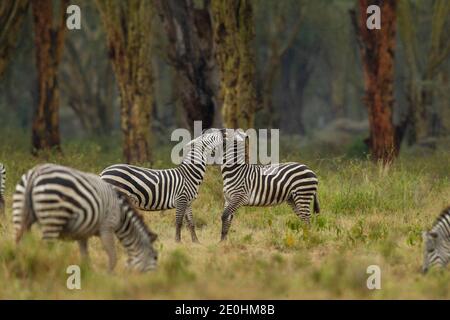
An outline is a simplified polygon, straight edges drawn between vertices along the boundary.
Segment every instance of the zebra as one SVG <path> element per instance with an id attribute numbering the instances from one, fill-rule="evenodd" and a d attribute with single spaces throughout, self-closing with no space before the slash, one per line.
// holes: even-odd
<path id="1" fill-rule="evenodd" d="M 222 226 L 221 241 L 226 240 L 233 217 L 238 208 L 242 206 L 271 206 L 287 202 L 302 221 L 309 225 L 310 215 L 310 204 L 313 199 L 315 213 L 319 213 L 320 209 L 317 195 L 318 187 L 318 179 L 315 173 L 303 164 L 292 162 L 269 165 L 245 164 L 245 140 L 247 135 L 240 130 L 232 134 L 229 130 L 223 138 L 225 151 L 221 170 L 223 181 L 223 191 L 225 203 L 222 215 Z"/>
<path id="2" fill-rule="evenodd" d="M 431 230 L 423 232 L 424 250 L 424 258 L 422 270 L 425 274 L 432 266 L 437 265 L 441 267 L 446 267 L 450 260 L 450 206 L 444 210 L 436 220 Z"/>
<path id="3" fill-rule="evenodd" d="M 88 238 L 92 236 L 99 236 L 109 259 L 109 271 L 112 272 L 116 264 L 116 255 L 114 239 L 114 233 L 129 254 L 127 264 L 129 268 L 143 272 L 156 268 L 157 253 L 152 244 L 158 236 L 149 230 L 141 217 L 129 203 L 127 198 L 118 192 L 110 185 L 102 180 L 96 175 L 79 171 L 68 167 L 52 164 L 43 164 L 35 167 L 22 176 L 21 181 L 17 184 L 13 199 L 13 222 L 17 244 L 34 223 L 38 223 L 41 228 L 43 240 L 61 239 L 66 240 L 74 240 L 78 242 L 82 260 L 89 261 L 88 244 Z"/>
<path id="4" fill-rule="evenodd" d="M 5 167 L 1 162 L 0 165 L 0 215 L 4 215 L 5 213 L 5 195 L 6 177 L 6 171 Z"/>
<path id="5" fill-rule="evenodd" d="M 174 168 L 157 170 L 145 168 L 124 164 L 118 164 L 108 167 L 102 171 L 100 175 L 103 180 L 113 185 L 121 192 L 128 196 L 135 207 L 145 211 L 155 211 L 176 208 L 176 233 L 175 238 L 176 242 L 181 242 L 181 229 L 184 217 L 185 218 L 190 231 L 192 242 L 197 243 L 198 239 L 196 234 L 191 205 L 193 201 L 197 197 L 199 187 L 203 180 L 206 170 L 207 158 L 217 147 L 222 145 L 223 134 L 221 129 L 211 129 L 187 144 L 189 150 L 179 166 Z"/>

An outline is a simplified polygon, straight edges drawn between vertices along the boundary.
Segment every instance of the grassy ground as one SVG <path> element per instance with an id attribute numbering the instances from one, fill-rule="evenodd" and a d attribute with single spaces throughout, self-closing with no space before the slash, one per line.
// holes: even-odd
<path id="1" fill-rule="evenodd" d="M 82 289 L 70 291 L 66 287 L 66 267 L 80 262 L 78 247 L 74 242 L 43 242 L 36 226 L 17 249 L 13 242 L 11 219 L 11 198 L 14 187 L 21 174 L 38 162 L 56 162 L 96 173 L 108 165 L 120 161 L 118 146 L 104 146 L 99 142 L 70 142 L 64 146 L 63 156 L 48 155 L 37 159 L 29 156 L 24 142 L 13 140 L 0 146 L 0 161 L 5 163 L 8 169 L 7 202 L 6 217 L 0 217 L 0 298 L 103 298 L 112 299 L 245 298 L 279 299 L 316 298 L 450 298 L 450 272 L 433 271 L 426 276 L 420 274 L 422 259 L 421 231 L 429 227 L 442 209 L 450 203 L 450 152 L 439 151 L 425 155 L 403 154 L 397 163 L 388 169 L 383 169 L 366 160 L 332 156 L 325 158 L 322 152 L 302 150 L 308 157 L 297 154 L 286 155 L 282 160 L 293 160 L 306 163 L 318 173 L 320 184 L 321 215 L 315 218 L 310 229 L 305 229 L 287 205 L 269 208 L 242 208 L 235 217 L 227 244 L 219 244 L 220 228 L 220 215 L 222 207 L 221 180 L 219 168 L 210 166 L 198 199 L 194 202 L 194 215 L 197 221 L 200 245 L 191 244 L 188 229 L 183 229 L 183 243 L 177 244 L 174 240 L 174 211 L 144 213 L 147 223 L 160 236 L 157 245 L 160 255 L 158 271 L 145 274 L 130 274 L 125 269 L 125 254 L 119 246 L 119 262 L 114 274 L 106 273 L 107 259 L 97 238 L 90 241 L 92 266 L 82 265 Z M 381 269 L 381 290 L 368 290 L 366 286 L 367 275 L 366 270 L 369 265 L 378 265 Z M 168 161 L 169 150 L 159 150 L 155 167 L 170 166 Z"/>

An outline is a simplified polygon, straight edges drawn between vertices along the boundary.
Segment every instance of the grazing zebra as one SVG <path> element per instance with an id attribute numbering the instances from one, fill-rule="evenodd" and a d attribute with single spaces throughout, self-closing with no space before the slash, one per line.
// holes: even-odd
<path id="1" fill-rule="evenodd" d="M 1 215 L 5 213 L 5 200 L 4 196 L 5 192 L 6 176 L 6 170 L 3 164 L 1 162 L 0 165 L 0 215 Z"/>
<path id="2" fill-rule="evenodd" d="M 245 142 L 246 134 L 240 131 L 230 135 L 228 130 L 224 139 L 224 159 L 221 169 L 223 180 L 223 189 L 225 204 L 222 216 L 222 228 L 221 241 L 226 239 L 234 214 L 240 206 L 271 206 L 279 204 L 285 201 L 291 206 L 300 219 L 309 224 L 310 216 L 310 202 L 314 199 L 314 212 L 319 214 L 319 205 L 317 197 L 318 181 L 317 176 L 305 165 L 293 162 L 270 165 L 245 164 Z"/>
<path id="3" fill-rule="evenodd" d="M 13 220 L 17 244 L 24 234 L 36 222 L 41 226 L 43 240 L 58 239 L 78 240 L 81 255 L 83 259 L 88 260 L 88 238 L 95 235 L 100 237 L 102 244 L 109 257 L 109 271 L 113 270 L 116 264 L 116 254 L 114 240 L 114 233 L 128 252 L 128 267 L 142 272 L 150 270 L 156 267 L 157 254 L 152 245 L 157 236 L 149 230 L 140 216 L 128 202 L 127 198 L 120 194 L 110 185 L 101 180 L 97 175 L 82 172 L 67 167 L 51 164 L 44 164 L 35 167 L 22 176 L 13 196 Z"/>
<path id="4" fill-rule="evenodd" d="M 188 143 L 189 151 L 183 159 L 181 164 L 175 168 L 158 170 L 145 168 L 124 164 L 119 164 L 113 165 L 105 169 L 100 175 L 103 180 L 113 185 L 121 192 L 128 196 L 133 204 L 139 209 L 147 211 L 155 211 L 176 208 L 176 242 L 181 241 L 181 229 L 184 216 L 187 222 L 193 242 L 198 242 L 194 224 L 191 204 L 198 194 L 199 187 L 203 180 L 206 169 L 206 163 L 207 157 L 216 147 L 221 146 L 223 137 L 222 130 L 215 129 L 205 133 Z"/>
<path id="5" fill-rule="evenodd" d="M 430 231 L 423 231 L 424 251 L 423 273 L 426 273 L 431 266 L 437 265 L 444 268 L 450 261 L 450 207 L 448 207 L 440 214 Z"/>

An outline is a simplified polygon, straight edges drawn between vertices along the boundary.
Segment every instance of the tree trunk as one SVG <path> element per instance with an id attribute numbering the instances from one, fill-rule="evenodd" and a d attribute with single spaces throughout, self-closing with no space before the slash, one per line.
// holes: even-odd
<path id="1" fill-rule="evenodd" d="M 39 150 L 52 149 L 60 150 L 59 113 L 59 91 L 57 77 L 58 66 L 61 58 L 64 41 L 65 29 L 65 11 L 68 1 L 61 1 L 57 16 L 58 18 L 58 24 L 53 27 L 53 11 L 52 0 L 41 0 L 32 2 L 35 38 L 35 46 L 38 80 L 38 104 L 35 109 L 32 126 L 32 151 L 35 155 Z"/>
<path id="2" fill-rule="evenodd" d="M 229 128 L 240 128 L 245 129 L 253 127 L 256 100 L 256 96 L 254 80 L 255 76 L 255 56 L 252 45 L 254 37 L 254 27 L 251 0 L 231 0 L 227 1 L 217 0 L 212 0 L 211 7 L 211 11 L 213 22 L 213 33 L 215 49 L 215 56 L 221 72 L 221 90 L 222 110 L 224 125 Z"/>
<path id="3" fill-rule="evenodd" d="M 176 76 L 177 88 L 189 127 L 193 130 L 194 121 L 201 121 L 204 129 L 212 127 L 216 108 L 214 99 L 216 90 L 214 85 L 216 80 L 213 56 L 212 27 L 209 12 L 209 2 L 205 2 L 202 8 L 196 8 L 192 0 L 153 0 L 162 21 L 169 40 L 168 55 L 170 63 L 176 69 Z"/>
<path id="4" fill-rule="evenodd" d="M 430 41 L 431 41 L 424 63 L 420 63 L 417 33 L 415 29 L 415 20 L 412 14 L 411 4 L 409 0 L 400 0 L 398 9 L 399 19 L 399 31 L 404 47 L 408 70 L 407 98 L 409 105 L 409 111 L 413 116 L 411 117 L 412 129 L 412 142 L 419 142 L 425 139 L 433 133 L 431 129 L 431 116 L 430 111 L 432 108 L 434 95 L 435 95 L 434 80 L 439 71 L 439 66 L 443 63 L 450 53 L 450 46 L 445 31 L 446 21 L 450 12 L 450 3 L 446 0 L 435 0 L 433 7 Z"/>
<path id="5" fill-rule="evenodd" d="M 151 160 L 150 145 L 151 116 L 153 100 L 151 57 L 151 29 L 153 10 L 150 1 L 127 1 L 113 0 L 107 1 L 99 0 L 97 3 L 107 35 L 109 55 L 112 62 L 119 88 L 121 100 L 121 127 L 123 135 L 123 157 L 127 163 L 143 163 Z"/>
<path id="6" fill-rule="evenodd" d="M 19 0 L 15 1 L 2 1 L 0 4 L 0 77 L 2 76 L 7 66 L 12 53 L 15 48 L 18 37 L 20 33 L 21 27 L 28 8 L 29 2 L 28 0 Z"/>
<path id="7" fill-rule="evenodd" d="M 65 104 L 69 106 L 78 118 L 84 131 L 96 135 L 106 135 L 110 134 L 113 124 L 115 89 L 114 73 L 111 64 L 108 59 L 104 59 L 107 54 L 102 26 L 98 26 L 85 28 L 79 37 L 69 37 L 65 43 L 65 55 L 59 73 L 61 77 L 68 77 L 74 80 L 67 82 L 61 82 L 61 94 L 64 99 Z M 82 44 L 90 43 L 91 50 L 86 51 Z"/>
<path id="8" fill-rule="evenodd" d="M 287 76 L 281 78 L 281 87 L 285 89 L 284 93 L 281 98 L 281 105 L 283 105 L 283 112 L 280 113 L 280 119 L 279 124 L 281 129 L 294 134 L 305 135 L 305 128 L 303 120 L 304 98 L 304 93 L 310 79 L 316 61 L 312 58 L 304 59 L 300 59 L 298 52 L 292 52 L 286 57 L 289 60 L 281 66 L 281 73 Z M 320 49 L 315 48 L 314 52 L 316 52 Z"/>
<path id="9" fill-rule="evenodd" d="M 449 88 L 450 84 L 449 78 L 450 70 L 450 64 L 448 64 L 446 68 L 440 72 L 439 78 L 441 85 L 442 90 L 440 90 L 438 98 L 441 103 L 440 109 L 441 113 L 442 125 L 440 133 L 443 136 L 450 136 L 450 92 L 445 88 Z"/>
<path id="10" fill-rule="evenodd" d="M 357 31 L 363 66 L 366 96 L 364 100 L 368 110 L 369 123 L 370 129 L 370 137 L 369 141 L 371 153 L 374 160 L 389 163 L 398 155 L 399 147 L 396 143 L 395 134 L 395 130 L 392 117 L 392 112 L 394 101 L 393 93 L 394 71 L 394 60 L 396 25 L 396 1 L 392 0 L 383 1 L 379 0 L 359 0 L 359 22 L 353 14 L 353 21 Z M 368 6 L 373 4 L 378 5 L 381 9 L 381 16 L 382 22 L 381 29 L 369 30 L 366 25 L 367 17 L 366 10 Z"/>
<path id="11" fill-rule="evenodd" d="M 303 20 L 302 13 L 302 3 L 297 7 L 293 7 L 296 20 L 292 26 L 287 25 L 288 15 L 294 12 L 287 6 L 289 2 L 272 2 L 272 7 L 267 8 L 274 11 L 274 16 L 270 22 L 267 30 L 268 46 L 268 55 L 262 75 L 258 81 L 262 98 L 262 109 L 267 113 L 267 128 L 279 128 L 279 115 L 277 111 L 274 107 L 273 99 L 274 91 L 279 75 L 283 59 L 288 51 L 293 47 L 300 31 L 301 21 Z M 283 42 L 283 34 L 286 39 Z"/>

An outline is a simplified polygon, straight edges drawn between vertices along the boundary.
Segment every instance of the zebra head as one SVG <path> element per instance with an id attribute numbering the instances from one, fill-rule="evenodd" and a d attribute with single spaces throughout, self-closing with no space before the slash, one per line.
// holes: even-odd
<path id="1" fill-rule="evenodd" d="M 427 232 L 423 232 L 424 250 L 424 260 L 422 270 L 425 274 L 432 266 L 437 265 L 441 267 L 445 267 L 448 259 L 446 254 L 446 245 L 444 239 L 442 239 L 442 235 L 438 232 L 434 231 L 429 231 Z"/>
<path id="2" fill-rule="evenodd" d="M 125 247 L 128 253 L 127 268 L 143 272 L 144 272 L 156 269 L 158 255 L 156 249 L 154 249 L 153 244 L 157 240 L 157 235 L 148 228 L 140 214 L 130 205 L 128 198 L 117 191 L 123 216 L 121 225 L 119 229 L 116 233 L 119 239 Z"/>
<path id="3" fill-rule="evenodd" d="M 214 157 L 218 147 L 221 147 L 224 141 L 225 129 L 220 129 L 213 128 L 209 129 L 203 130 L 202 134 L 196 138 L 190 141 L 186 146 L 190 151 L 187 157 L 182 161 L 185 163 L 203 164 L 205 161 L 209 160 L 210 157 Z"/>

